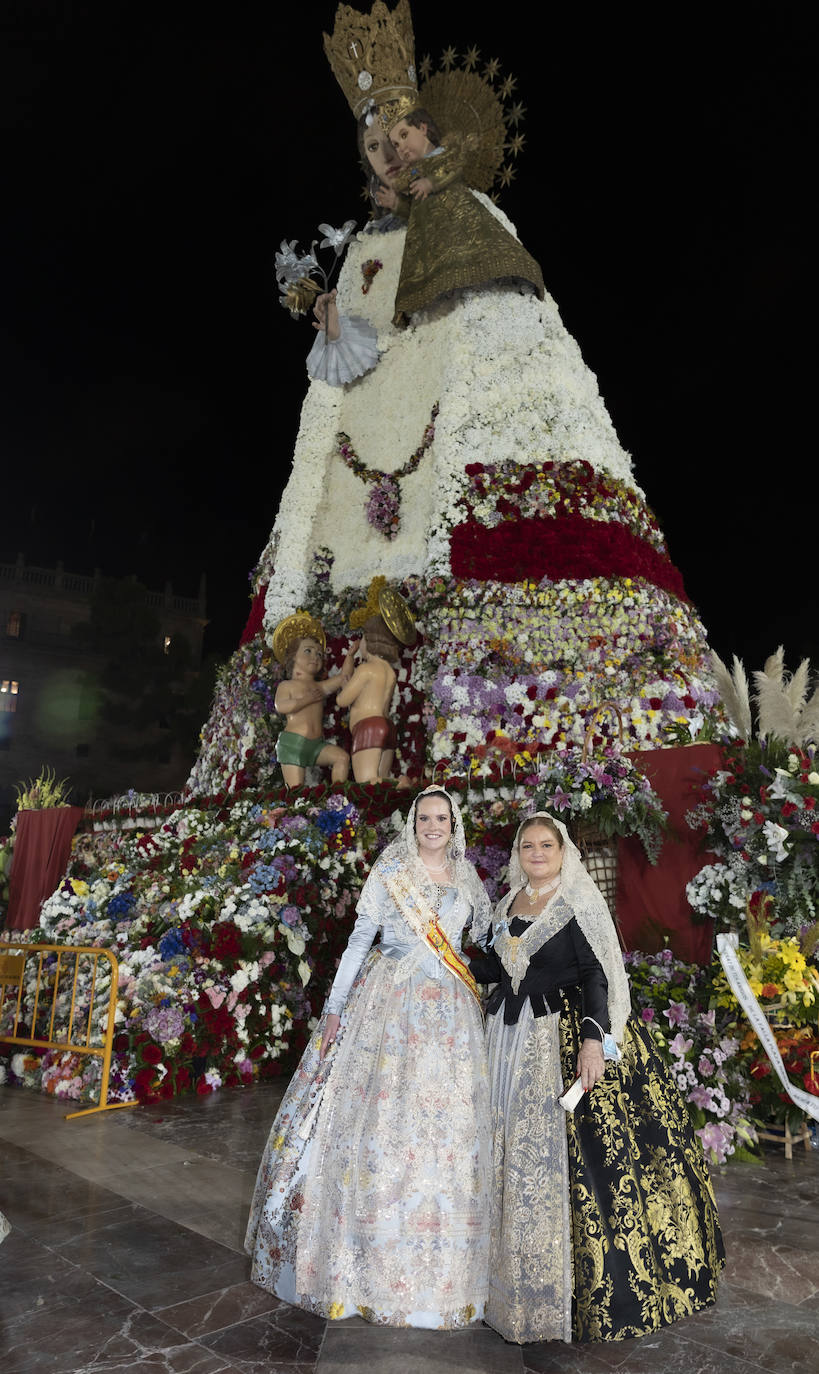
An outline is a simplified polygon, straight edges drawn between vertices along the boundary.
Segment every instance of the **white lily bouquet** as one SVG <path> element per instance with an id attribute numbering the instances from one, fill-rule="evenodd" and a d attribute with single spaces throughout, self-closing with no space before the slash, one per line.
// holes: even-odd
<path id="1" fill-rule="evenodd" d="M 296 240 L 282 242 L 275 259 L 276 278 L 281 298 L 280 303 L 296 319 L 307 313 L 319 295 L 330 291 L 332 278 L 338 268 L 341 256 L 356 228 L 356 221 L 348 220 L 339 230 L 326 223 L 319 224 L 318 232 L 323 235 L 320 241 L 313 239 L 309 250 L 305 252 L 298 248 Z M 317 256 L 316 247 L 318 241 L 318 250 L 331 249 L 335 255 L 329 271 L 325 271 Z"/>

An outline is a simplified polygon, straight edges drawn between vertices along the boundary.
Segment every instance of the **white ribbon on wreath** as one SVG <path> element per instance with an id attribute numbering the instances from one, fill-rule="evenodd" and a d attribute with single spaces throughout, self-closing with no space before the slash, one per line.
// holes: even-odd
<path id="1" fill-rule="evenodd" d="M 733 993 L 758 1037 L 785 1091 L 796 1106 L 815 1120 L 819 1121 L 819 1098 L 792 1084 L 787 1074 L 775 1037 L 761 1006 L 751 988 L 737 956 L 738 936 L 734 933 L 717 935 L 717 950 L 725 973 Z"/>

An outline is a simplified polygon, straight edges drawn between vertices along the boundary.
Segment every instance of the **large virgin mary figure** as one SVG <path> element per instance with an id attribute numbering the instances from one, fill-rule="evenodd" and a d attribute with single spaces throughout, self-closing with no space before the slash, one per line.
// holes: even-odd
<path id="1" fill-rule="evenodd" d="M 413 241 L 416 204 L 407 218 L 381 210 L 349 244 L 338 281 L 338 310 L 371 354 L 342 385 L 338 369 L 311 371 L 290 477 L 256 575 L 256 611 L 251 630 L 264 641 L 278 622 L 301 606 L 320 614 L 340 648 L 347 614 L 377 571 L 405 589 L 421 627 L 420 648 L 405 654 L 397 701 L 398 769 L 411 771 L 488 748 L 539 751 L 582 741 L 590 708 L 611 697 L 621 706 L 626 743 L 637 749 L 663 743 L 669 721 L 697 724 L 713 699 L 703 631 L 589 370 L 542 283 L 538 267 L 487 190 L 498 191 L 515 148 L 519 107 L 511 106 L 501 76 L 446 69 L 417 82 L 409 0 L 389 9 L 379 0 L 368 15 L 342 5 L 324 48 L 356 119 L 360 152 L 381 190 L 397 181 L 385 137 L 393 114 L 422 107 L 440 132 L 441 146 L 425 165 L 439 164 L 442 187 L 431 223 L 443 258 L 471 253 L 477 224 L 490 224 L 499 266 L 486 283 L 447 290 L 460 277 L 436 269 L 440 290 L 401 327 L 393 323 L 400 283 L 412 274 L 414 300 L 424 298 Z M 255 725 L 228 701 L 238 671 L 259 678 L 258 656 L 227 676 L 190 783 L 196 791 L 215 792 L 241 774 L 265 783 L 272 775 L 268 749 L 257 751 Z M 462 218 L 464 196 L 476 210 Z"/>

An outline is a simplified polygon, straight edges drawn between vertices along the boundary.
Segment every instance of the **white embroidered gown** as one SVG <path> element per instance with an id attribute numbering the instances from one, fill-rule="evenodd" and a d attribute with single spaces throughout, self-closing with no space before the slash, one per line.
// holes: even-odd
<path id="1" fill-rule="evenodd" d="M 326 1010 L 341 1012 L 341 1024 L 335 1047 L 319 1065 L 320 1031 L 315 1032 L 284 1097 L 260 1165 L 245 1245 L 253 1259 L 252 1280 L 286 1301 L 334 1319 L 360 1314 L 371 1322 L 437 1328 L 459 1327 L 483 1316 L 488 1276 L 490 1161 L 489 1089 L 480 1008 L 471 993 L 407 925 L 380 878 L 386 860 L 378 860 L 361 894 L 357 920 L 329 997 Z M 443 889 L 438 921 L 457 952 L 463 930 L 488 901 L 473 869 L 468 889 Z"/>

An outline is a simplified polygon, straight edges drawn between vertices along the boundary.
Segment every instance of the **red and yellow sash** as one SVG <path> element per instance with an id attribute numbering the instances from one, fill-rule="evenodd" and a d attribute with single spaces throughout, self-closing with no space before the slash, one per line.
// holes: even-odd
<path id="1" fill-rule="evenodd" d="M 380 874 L 386 888 L 407 924 L 433 951 L 439 960 L 472 994 L 480 1005 L 477 984 L 467 964 L 454 948 L 439 923 L 438 916 L 414 886 L 409 874 L 404 870 L 391 874 Z"/>

